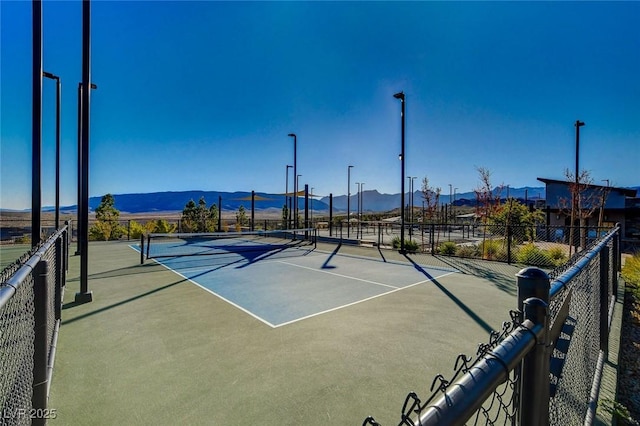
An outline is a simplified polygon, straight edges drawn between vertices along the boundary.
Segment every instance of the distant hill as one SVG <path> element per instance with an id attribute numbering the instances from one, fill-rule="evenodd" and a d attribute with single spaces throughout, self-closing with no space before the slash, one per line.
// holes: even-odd
<path id="1" fill-rule="evenodd" d="M 220 196 L 223 210 L 237 210 L 242 204 L 248 211 L 251 207 L 251 192 L 190 191 L 180 191 L 178 192 L 164 192 L 129 194 L 113 194 L 116 208 L 122 212 L 131 213 L 161 212 L 172 211 L 182 211 L 190 199 L 197 203 L 203 197 L 208 205 L 217 204 Z M 276 209 L 281 209 L 285 202 L 283 194 L 255 193 L 255 210 Z M 90 197 L 89 202 L 90 209 L 94 210 L 99 206 L 102 197 Z M 313 204 L 315 210 L 327 210 L 329 206 L 316 199 Z M 77 205 L 60 208 L 65 211 L 77 211 Z M 299 199 L 299 208 L 304 209 L 304 197 Z"/>
<path id="2" fill-rule="evenodd" d="M 114 194 L 116 208 L 122 212 L 135 213 L 182 211 L 187 202 L 192 199 L 197 203 L 201 197 L 205 198 L 207 205 L 218 204 L 218 197 L 222 198 L 222 210 L 237 210 L 241 204 L 248 210 L 251 206 L 251 192 L 189 191 L 178 191 L 131 194 Z M 398 208 L 400 201 L 400 194 L 383 194 L 375 190 L 365 190 L 362 195 L 364 212 L 381 212 L 388 211 Z M 493 192 L 503 199 L 509 196 L 523 201 L 527 199 L 531 201 L 545 198 L 545 187 L 526 187 L 522 188 L 509 188 L 509 193 L 504 187 L 500 192 L 497 187 Z M 255 209 L 260 210 L 272 209 L 280 210 L 284 203 L 284 196 L 280 194 L 256 193 Z M 476 197 L 473 192 L 455 193 L 455 205 L 475 205 Z M 333 207 L 335 212 L 347 212 L 347 196 L 343 195 L 333 196 Z M 313 200 L 313 209 L 317 211 L 329 211 L 329 196 Z M 352 212 L 357 211 L 358 193 L 351 194 L 350 207 Z M 414 191 L 414 205 L 419 208 L 423 201 L 421 191 Z M 91 197 L 89 201 L 90 208 L 94 210 L 101 203 L 101 197 Z M 448 194 L 441 194 L 440 204 L 449 204 L 451 200 Z M 66 212 L 75 212 L 78 208 L 74 205 L 60 208 Z M 299 208 L 304 209 L 304 197 L 299 198 Z M 43 211 L 53 211 L 53 206 L 43 207 Z M 405 204 L 409 204 L 409 192 L 405 196 Z M 637 190 L 640 194 L 640 186 L 630 187 Z"/>
<path id="3" fill-rule="evenodd" d="M 363 211 L 379 212 L 388 211 L 398 208 L 400 204 L 400 194 L 382 194 L 375 190 L 365 190 L 362 194 Z M 532 200 L 545 197 L 545 187 L 525 187 L 523 188 L 509 188 L 509 196 L 521 200 Z M 475 205 L 476 196 L 474 192 L 455 193 L 455 205 Z M 333 204 L 334 210 L 347 211 L 347 195 L 333 196 Z M 422 205 L 423 200 L 421 191 L 415 191 L 413 200 L 414 206 L 418 207 Z M 351 211 L 356 211 L 358 200 L 358 194 L 351 194 L 350 206 Z M 440 204 L 449 204 L 454 198 L 448 194 L 441 194 L 440 199 Z M 500 191 L 497 187 L 493 193 L 499 194 L 501 198 L 506 198 L 507 194 L 506 187 Z M 408 191 L 405 195 L 405 204 L 409 203 L 409 195 Z M 329 197 L 325 197 L 320 200 L 329 205 Z"/>

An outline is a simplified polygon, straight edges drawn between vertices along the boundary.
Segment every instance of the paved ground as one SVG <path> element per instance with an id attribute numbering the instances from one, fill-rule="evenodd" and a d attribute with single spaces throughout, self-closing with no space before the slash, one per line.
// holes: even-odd
<path id="1" fill-rule="evenodd" d="M 124 243 L 90 243 L 89 286 L 95 301 L 77 306 L 71 302 L 79 288 L 79 258 L 72 255 L 49 405 L 57 410 L 58 418 L 51 424 L 187 424 L 220 425 L 254 424 L 269 425 L 360 425 L 367 415 L 373 415 L 382 425 L 397 425 L 406 394 L 411 390 L 425 396 L 436 373 L 450 377 L 457 353 L 474 354 L 478 343 L 487 341 L 489 330 L 499 328 L 515 305 L 515 274 L 519 268 L 503 264 L 435 258 L 431 256 L 408 259 L 393 251 L 318 244 L 312 263 L 333 265 L 332 273 L 373 281 L 384 280 L 376 270 L 402 275 L 394 268 L 400 267 L 426 278 L 383 295 L 272 327 L 246 311 L 153 261 L 140 265 L 140 255 Z M 288 280 L 271 270 L 258 272 L 265 280 Z M 433 271 L 455 270 L 462 271 L 433 277 Z M 241 272 L 233 278 L 243 285 Z M 373 271 L 375 279 L 361 278 Z"/>

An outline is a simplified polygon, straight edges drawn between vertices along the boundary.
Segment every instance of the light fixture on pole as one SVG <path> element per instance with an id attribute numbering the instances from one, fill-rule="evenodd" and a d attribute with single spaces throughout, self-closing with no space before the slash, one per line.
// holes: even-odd
<path id="1" fill-rule="evenodd" d="M 400 208 L 401 216 L 401 226 L 400 249 L 400 253 L 405 254 L 404 233 L 405 222 L 403 213 L 404 209 L 404 194 L 405 190 L 404 186 L 405 166 L 405 96 L 404 92 L 400 92 L 393 95 L 393 96 L 401 101 L 401 152 L 400 156 L 401 164 L 401 210 Z"/>
<path id="2" fill-rule="evenodd" d="M 60 134 L 61 130 L 60 126 L 61 104 L 61 82 L 59 77 L 49 72 L 43 71 L 43 76 L 56 81 L 56 149 L 55 172 L 55 226 L 56 230 L 59 229 L 60 203 Z"/>

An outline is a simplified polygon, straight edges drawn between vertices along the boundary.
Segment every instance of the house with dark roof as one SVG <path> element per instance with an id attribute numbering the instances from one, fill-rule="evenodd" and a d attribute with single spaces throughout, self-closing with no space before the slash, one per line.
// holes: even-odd
<path id="1" fill-rule="evenodd" d="M 595 227 L 600 226 L 609 228 L 620 222 L 623 247 L 640 247 L 640 200 L 635 189 L 589 184 L 580 184 L 579 192 L 580 196 L 580 207 L 583 218 L 579 226 Z M 546 185 L 546 221 L 548 225 L 569 226 L 571 218 L 572 191 L 576 184 L 572 181 L 537 178 Z"/>

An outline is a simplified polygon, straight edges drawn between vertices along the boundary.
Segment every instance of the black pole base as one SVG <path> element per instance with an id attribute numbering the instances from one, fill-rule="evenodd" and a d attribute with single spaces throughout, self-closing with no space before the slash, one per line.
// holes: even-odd
<path id="1" fill-rule="evenodd" d="M 74 299 L 75 304 L 82 304 L 92 302 L 93 298 L 93 294 L 91 291 L 87 291 L 89 292 L 83 293 L 79 292 L 75 294 L 75 301 Z"/>

